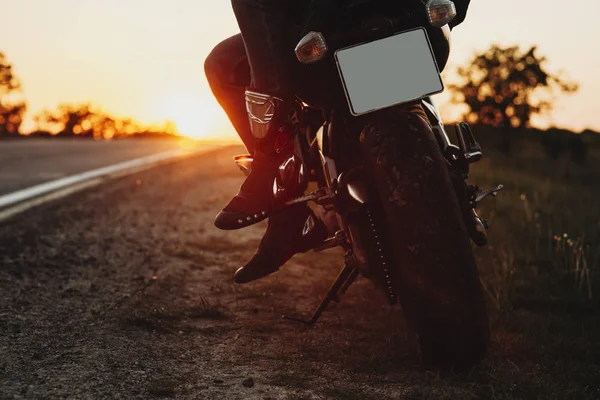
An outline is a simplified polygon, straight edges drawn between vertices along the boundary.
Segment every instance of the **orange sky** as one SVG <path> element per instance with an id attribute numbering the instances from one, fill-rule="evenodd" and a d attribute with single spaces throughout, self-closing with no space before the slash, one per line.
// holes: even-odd
<path id="1" fill-rule="evenodd" d="M 165 119 L 174 119 L 182 133 L 199 137 L 233 135 L 232 128 L 210 93 L 203 72 L 203 61 L 214 44 L 238 31 L 229 1 L 179 0 L 171 2 L 152 0 L 18 0 L 3 5 L 3 20 L 0 26 L 0 50 L 6 54 L 23 84 L 31 115 L 45 108 L 52 108 L 61 102 L 92 102 L 117 115 L 130 116 L 144 123 L 160 122 Z M 600 34 L 600 0 L 579 0 L 571 10 L 554 7 L 550 1 L 503 0 L 494 2 L 487 0 L 473 0 L 467 21 L 454 32 L 451 65 L 463 64 L 475 50 L 483 50 L 493 42 L 504 45 L 519 44 L 526 46 L 537 44 L 542 54 L 548 56 L 552 71 L 564 71 L 567 77 L 581 83 L 581 89 L 578 94 L 560 99 L 554 112 L 545 120 L 536 122 L 541 126 L 553 124 L 578 130 L 588 127 L 600 131 L 596 99 L 600 89 L 600 55 L 596 41 Z M 444 113 L 452 116 L 453 110 L 446 105 Z M 441 94 L 440 99 L 442 106 L 448 96 Z M 564 27 L 559 30 L 559 18 Z"/>

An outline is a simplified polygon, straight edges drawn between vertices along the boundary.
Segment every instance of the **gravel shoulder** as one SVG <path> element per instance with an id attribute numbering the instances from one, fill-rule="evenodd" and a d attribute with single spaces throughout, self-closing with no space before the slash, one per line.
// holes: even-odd
<path id="1" fill-rule="evenodd" d="M 229 147 L 116 180 L 32 210 L 0 225 L 0 398 L 91 398 L 269 399 L 530 398 L 599 398 L 600 348 L 591 338 L 600 334 L 596 318 L 561 316 L 562 325 L 543 312 L 521 311 L 507 321 L 494 318 L 494 341 L 489 359 L 465 377 L 424 371 L 413 362 L 405 338 L 400 312 L 389 307 L 368 280 L 359 279 L 339 304 L 333 304 L 313 329 L 280 318 L 282 314 L 307 314 L 316 306 L 342 266 L 340 251 L 297 255 L 282 271 L 258 282 L 242 286 L 232 284 L 232 272 L 252 255 L 265 229 L 265 223 L 235 232 L 221 232 L 212 226 L 213 217 L 236 191 L 243 178 L 230 157 L 243 151 L 240 147 Z M 554 348 L 549 347 L 563 334 L 564 322 L 579 332 L 577 337 Z"/>

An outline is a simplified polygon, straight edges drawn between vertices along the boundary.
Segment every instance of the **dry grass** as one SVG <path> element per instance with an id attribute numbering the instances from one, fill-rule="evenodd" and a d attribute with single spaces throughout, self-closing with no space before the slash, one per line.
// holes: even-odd
<path id="1" fill-rule="evenodd" d="M 488 150 L 486 160 L 472 171 L 472 180 L 481 186 L 490 186 L 502 182 L 506 188 L 497 198 L 482 205 L 482 212 L 491 224 L 490 247 L 475 250 L 480 259 L 484 285 L 496 309 L 500 311 L 507 311 L 521 298 L 532 297 L 575 302 L 588 305 L 598 303 L 595 294 L 600 283 L 598 265 L 600 258 L 600 210 L 597 204 L 600 197 L 600 184 L 589 184 L 591 171 L 600 165 L 600 151 L 592 152 L 588 160 L 589 165 L 585 168 L 579 166 L 568 171 L 557 171 L 565 166 L 565 162 L 544 159 L 532 144 L 528 142 L 528 154 L 519 153 L 509 158 Z M 600 182 L 600 168 L 598 174 L 596 182 Z"/>

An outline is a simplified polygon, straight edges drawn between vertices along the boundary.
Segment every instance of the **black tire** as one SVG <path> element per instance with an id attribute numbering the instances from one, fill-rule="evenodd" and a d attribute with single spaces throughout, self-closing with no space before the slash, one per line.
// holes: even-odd
<path id="1" fill-rule="evenodd" d="M 458 201 L 449 176 L 447 162 L 443 156 L 429 125 L 418 116 L 398 109 L 389 109 L 371 115 L 361 133 L 360 139 L 365 165 L 378 199 L 369 206 L 375 210 L 387 240 L 387 255 L 395 266 L 391 270 L 392 285 L 409 325 L 417 336 L 422 360 L 426 366 L 456 369 L 468 368 L 479 362 L 486 354 L 490 335 L 489 323 L 480 281 L 470 242 Z"/>

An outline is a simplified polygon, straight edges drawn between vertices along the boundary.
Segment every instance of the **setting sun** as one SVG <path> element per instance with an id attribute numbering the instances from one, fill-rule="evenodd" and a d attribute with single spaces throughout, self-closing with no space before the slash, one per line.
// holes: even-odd
<path id="1" fill-rule="evenodd" d="M 161 98 L 159 106 L 159 113 L 167 119 L 175 123 L 178 131 L 181 134 L 196 139 L 210 138 L 215 137 L 215 132 L 223 118 L 222 112 L 216 103 L 205 97 L 200 93 L 178 91 L 174 91 Z"/>

